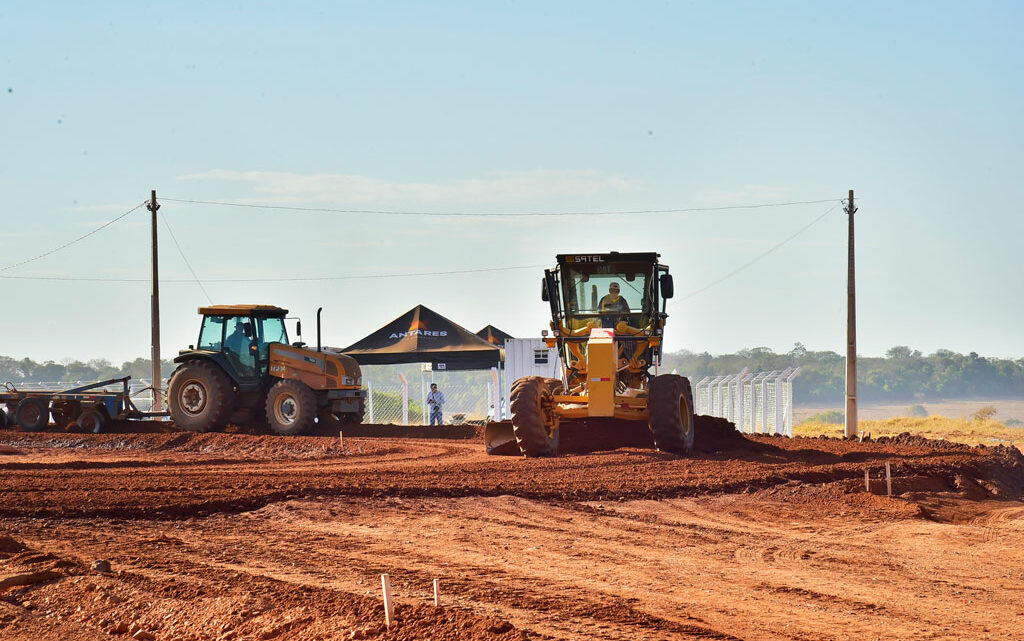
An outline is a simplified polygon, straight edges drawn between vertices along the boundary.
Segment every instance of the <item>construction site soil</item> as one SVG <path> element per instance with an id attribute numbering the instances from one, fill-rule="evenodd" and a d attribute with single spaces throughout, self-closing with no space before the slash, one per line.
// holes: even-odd
<path id="1" fill-rule="evenodd" d="M 647 428 L 592 421 L 563 429 L 560 457 L 540 459 L 486 455 L 473 427 L 345 426 L 325 425 L 318 436 L 286 438 L 233 427 L 229 433 L 191 434 L 162 422 L 121 424 L 107 434 L 0 431 L 0 639 L 254 640 L 259 639 L 482 639 L 1023 639 L 1024 619 L 1024 457 L 1017 448 L 968 446 L 907 436 L 871 441 L 742 436 L 725 420 L 699 417 L 695 454 L 685 458 L 652 450 Z M 388 573 L 396 605 L 394 622 L 385 627 L 380 574 Z M 434 605 L 433 580 L 438 579 L 440 607 Z M 891 498 L 883 469 L 891 469 Z"/>

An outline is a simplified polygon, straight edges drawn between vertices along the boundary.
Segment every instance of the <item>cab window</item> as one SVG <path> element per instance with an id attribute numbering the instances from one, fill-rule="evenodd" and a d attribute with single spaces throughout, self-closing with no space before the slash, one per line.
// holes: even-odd
<path id="1" fill-rule="evenodd" d="M 205 316 L 202 326 L 200 337 L 198 343 L 198 349 L 202 350 L 221 351 L 225 321 L 225 317 L 221 316 Z"/>

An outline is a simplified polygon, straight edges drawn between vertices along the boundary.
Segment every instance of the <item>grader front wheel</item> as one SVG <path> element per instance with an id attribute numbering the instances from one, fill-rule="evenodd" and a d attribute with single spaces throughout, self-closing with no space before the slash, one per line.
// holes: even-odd
<path id="1" fill-rule="evenodd" d="M 558 446 L 558 422 L 554 410 L 553 394 L 561 392 L 561 385 L 559 381 L 538 377 L 526 377 L 516 381 L 511 390 L 510 397 L 510 407 L 512 418 L 512 426 L 516 441 L 523 455 L 528 457 L 557 455 Z"/>
<path id="2" fill-rule="evenodd" d="M 655 376 L 649 383 L 649 425 L 657 450 L 679 454 L 688 454 L 692 452 L 694 441 L 694 417 L 692 391 L 689 380 L 684 377 L 672 374 Z"/>

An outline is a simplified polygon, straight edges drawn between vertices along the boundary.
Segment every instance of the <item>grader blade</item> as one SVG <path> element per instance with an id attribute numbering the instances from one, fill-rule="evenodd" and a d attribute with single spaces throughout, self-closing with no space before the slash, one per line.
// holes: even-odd
<path id="1" fill-rule="evenodd" d="M 490 422 L 485 425 L 484 437 L 486 450 L 487 454 L 498 455 L 519 455 L 520 451 L 516 441 L 511 421 L 501 421 L 499 422 Z"/>

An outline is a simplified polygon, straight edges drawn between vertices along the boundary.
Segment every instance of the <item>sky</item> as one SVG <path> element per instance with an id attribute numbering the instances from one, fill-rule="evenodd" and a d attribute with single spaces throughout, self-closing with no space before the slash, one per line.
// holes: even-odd
<path id="1" fill-rule="evenodd" d="M 1024 288 L 1019 184 L 1024 173 L 1024 83 L 1020 83 L 1024 5 L 1017 2 L 296 2 L 52 2 L 7 1 L 0 11 L 0 355 L 39 360 L 106 359 L 115 363 L 150 354 L 150 215 L 143 206 L 122 217 L 157 190 L 162 351 L 165 358 L 197 340 L 199 306 L 211 303 L 274 303 L 303 318 L 308 342 L 322 306 L 324 344 L 345 347 L 420 303 L 475 331 L 490 323 L 518 337 L 537 336 L 549 320 L 538 282 L 559 252 L 657 251 L 674 276 L 676 297 L 669 302 L 665 349 L 728 353 L 748 347 L 845 351 L 847 226 L 842 200 L 855 189 L 858 352 L 877 357 L 896 344 L 1014 358 L 1024 357 Z M 288 206 L 306 210 L 250 208 L 181 201 Z M 808 201 L 812 204 L 736 209 L 713 208 Z"/>

